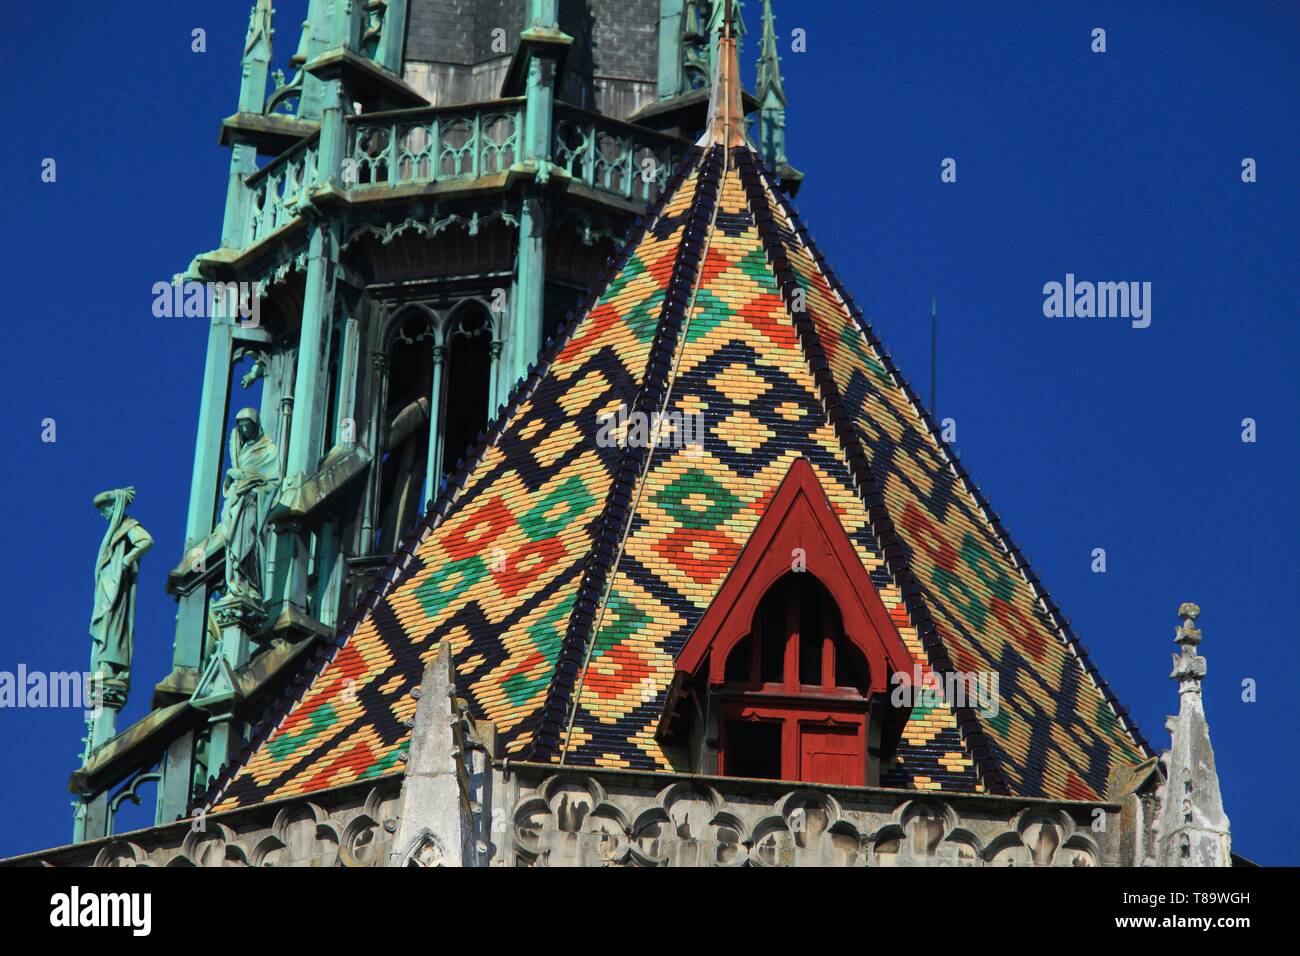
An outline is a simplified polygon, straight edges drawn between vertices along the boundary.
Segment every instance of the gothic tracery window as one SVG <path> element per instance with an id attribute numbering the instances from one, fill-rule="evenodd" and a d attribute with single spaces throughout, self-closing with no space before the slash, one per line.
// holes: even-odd
<path id="1" fill-rule="evenodd" d="M 383 451 L 379 458 L 378 520 L 376 550 L 380 554 L 392 551 L 403 534 L 419 517 L 428 453 L 430 405 L 433 378 L 434 316 L 425 309 L 408 309 L 396 316 L 387 355 L 387 392 L 381 419 Z"/>
<path id="2" fill-rule="evenodd" d="M 389 329 L 384 360 L 385 394 L 378 424 L 383 449 L 375 481 L 375 553 L 390 553 L 439 491 L 442 478 L 455 469 L 489 419 L 500 345 L 489 309 L 478 299 L 466 299 L 447 312 L 437 312 L 421 304 L 407 305 L 395 313 Z"/>

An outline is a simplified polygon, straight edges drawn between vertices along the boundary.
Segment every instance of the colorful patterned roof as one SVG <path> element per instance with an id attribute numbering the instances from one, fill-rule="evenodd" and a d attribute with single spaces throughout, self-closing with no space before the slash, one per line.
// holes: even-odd
<path id="1" fill-rule="evenodd" d="M 946 704 L 914 708 L 896 753 L 880 775 L 885 786 L 1077 799 L 1102 798 L 1110 771 L 1151 753 L 1040 585 L 827 265 L 782 190 L 748 145 L 726 146 L 726 134 L 697 149 L 614 263 L 605 286 L 577 312 L 389 569 L 331 645 L 254 732 L 252 744 L 209 795 L 222 810 L 400 772 L 423 668 L 443 640 L 451 641 L 459 689 L 477 717 L 492 721 L 507 755 L 535 760 L 665 771 L 686 769 L 684 756 L 662 748 L 655 735 L 677 654 L 708 606 L 777 487 L 797 458 L 808 459 L 912 655 L 937 672 L 997 673 L 1001 707 L 995 718 Z M 602 441 L 603 416 L 620 411 L 704 416 L 700 447 L 658 447 Z"/>

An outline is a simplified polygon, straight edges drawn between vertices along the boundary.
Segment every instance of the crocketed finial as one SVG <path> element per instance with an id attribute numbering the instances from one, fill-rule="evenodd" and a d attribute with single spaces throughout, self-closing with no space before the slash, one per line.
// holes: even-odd
<path id="1" fill-rule="evenodd" d="M 1188 602 L 1180 605 L 1179 614 L 1183 623 L 1177 628 L 1175 642 L 1180 646 L 1180 653 L 1173 655 L 1173 670 L 1170 677 L 1181 682 L 1184 690 L 1195 690 L 1199 692 L 1199 684 L 1206 674 L 1206 660 L 1195 651 L 1202 639 L 1201 631 L 1195 626 L 1201 610 L 1196 604 Z"/>

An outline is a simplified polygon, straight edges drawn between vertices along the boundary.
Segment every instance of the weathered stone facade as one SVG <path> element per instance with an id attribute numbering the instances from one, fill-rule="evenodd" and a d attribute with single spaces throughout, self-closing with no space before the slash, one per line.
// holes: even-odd
<path id="1" fill-rule="evenodd" d="M 1230 866 L 1229 837 L 1211 757 L 1206 770 L 1207 733 L 1187 739 L 1179 718 L 1171 718 L 1173 748 L 1114 781 L 1108 801 L 1095 803 L 873 788 L 807 786 L 778 781 L 559 766 L 506 760 L 494 755 L 492 727 L 472 721 L 456 692 L 449 645 L 444 643 L 424 673 L 404 775 L 236 810 L 15 858 L 4 865 L 105 866 L 941 866 Z M 1192 779 L 1195 797 L 1169 803 L 1167 779 L 1179 794 Z M 1179 642 L 1186 644 L 1196 614 L 1186 604 Z M 1197 801 L 1219 806 L 1219 817 L 1210 819 Z M 1189 812 L 1200 827 L 1178 823 Z"/>
<path id="2" fill-rule="evenodd" d="M 496 765 L 483 779 L 483 791 L 502 795 L 499 804 L 471 804 L 465 833 L 440 833 L 401 813 L 401 782 L 396 780 L 233 812 L 48 851 L 7 861 L 8 865 L 105 866 L 379 866 L 384 865 L 569 866 L 1133 866 L 1122 854 L 1123 809 L 1113 804 L 1091 806 L 989 797 L 957 797 L 869 789 L 804 787 L 768 782 L 632 774 L 614 771 L 557 772 L 553 766 Z M 402 843 L 398 832 L 414 836 Z"/>
<path id="3" fill-rule="evenodd" d="M 395 779 L 212 816 L 15 858 L 6 865 L 106 866 L 379 866 L 383 865 L 572 866 L 1140 866 L 1126 831 L 1135 821 L 1133 795 L 1118 804 L 1090 805 L 993 797 L 913 793 L 877 789 L 806 787 L 776 782 L 603 771 L 558 772 L 554 766 L 497 764 L 479 778 L 479 795 L 495 795 L 494 802 L 466 801 L 460 832 L 436 831 L 421 816 L 403 815 L 402 781 Z M 441 792 L 417 811 L 445 797 L 456 816 L 462 816 L 460 788 Z"/>

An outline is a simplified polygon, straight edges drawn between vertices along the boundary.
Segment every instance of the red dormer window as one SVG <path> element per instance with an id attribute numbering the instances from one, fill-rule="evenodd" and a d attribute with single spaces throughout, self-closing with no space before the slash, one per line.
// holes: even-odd
<path id="1" fill-rule="evenodd" d="M 838 609 L 824 587 L 810 573 L 791 573 L 774 585 L 760 602 L 750 634 L 737 643 L 728 655 L 720 694 L 719 773 L 731 776 L 772 778 L 836 784 L 863 785 L 866 781 L 869 672 L 861 654 L 845 637 Z"/>
<path id="2" fill-rule="evenodd" d="M 895 742 L 908 712 L 888 706 L 891 674 L 911 672 L 912 660 L 808 461 L 798 458 L 775 494 L 720 590 L 679 655 L 677 673 L 660 728 L 661 739 L 688 745 L 696 771 L 734 776 L 846 785 L 877 784 L 880 758 Z"/>

